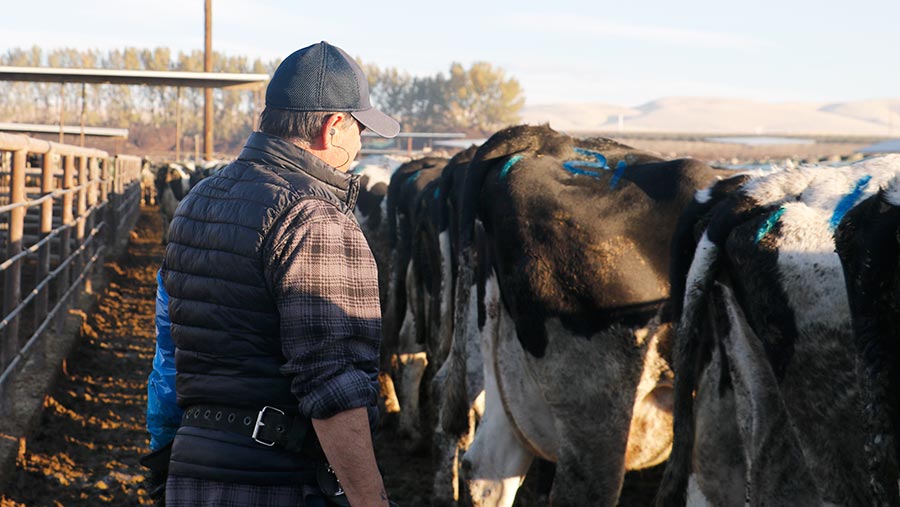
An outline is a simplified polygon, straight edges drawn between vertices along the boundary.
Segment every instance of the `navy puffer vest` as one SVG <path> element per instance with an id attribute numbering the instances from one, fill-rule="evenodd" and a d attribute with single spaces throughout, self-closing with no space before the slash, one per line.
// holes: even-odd
<path id="1" fill-rule="evenodd" d="M 169 307 L 177 373 L 176 384 L 178 403 L 183 409 L 196 404 L 213 404 L 259 409 L 266 405 L 276 407 L 289 414 L 298 414 L 298 401 L 290 390 L 291 379 L 280 374 L 279 369 L 286 361 L 281 351 L 278 313 L 264 276 L 263 248 L 269 231 L 281 215 L 300 200 L 312 198 L 328 201 L 350 215 L 358 192 L 357 178 L 340 173 L 309 153 L 277 137 L 254 132 L 236 161 L 198 184 L 182 201 L 171 223 L 170 238 L 164 265 L 164 284 L 170 298 Z M 181 427 L 174 443 L 170 472 L 174 474 L 237 482 L 267 484 L 287 483 L 297 480 L 296 474 L 304 464 L 300 456 L 240 440 L 216 430 Z"/>

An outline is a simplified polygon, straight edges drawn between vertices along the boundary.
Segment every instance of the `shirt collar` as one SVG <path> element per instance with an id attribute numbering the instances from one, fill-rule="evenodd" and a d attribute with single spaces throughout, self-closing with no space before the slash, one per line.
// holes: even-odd
<path id="1" fill-rule="evenodd" d="M 321 183 L 339 199 L 345 203 L 349 208 L 353 209 L 358 193 L 358 182 L 359 176 L 341 172 L 307 151 L 280 137 L 260 132 L 254 132 L 249 137 L 238 159 L 259 161 L 263 164 L 305 173 Z"/>

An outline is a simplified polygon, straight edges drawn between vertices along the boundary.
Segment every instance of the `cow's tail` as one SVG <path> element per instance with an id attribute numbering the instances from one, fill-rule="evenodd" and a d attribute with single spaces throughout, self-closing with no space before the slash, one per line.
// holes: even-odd
<path id="1" fill-rule="evenodd" d="M 396 173 L 388 190 L 387 206 L 388 224 L 388 235 L 390 247 L 390 270 L 388 278 L 386 301 L 382 319 L 383 334 L 382 355 L 383 366 L 388 366 L 390 362 L 390 354 L 397 352 L 399 332 L 406 309 L 406 276 L 410 260 L 408 220 L 398 209 L 400 198 L 399 193 L 404 189 Z"/>
<path id="2" fill-rule="evenodd" d="M 467 336 L 471 331 L 469 327 L 476 324 L 469 321 L 467 313 L 472 295 L 471 291 L 475 278 L 474 258 L 471 249 L 460 250 L 459 271 L 455 286 L 452 341 L 447 360 L 447 374 L 442 395 L 440 418 L 440 425 L 445 433 L 460 437 L 468 432 L 468 414 L 469 408 L 466 377 L 467 365 Z"/>
<path id="3" fill-rule="evenodd" d="M 681 507 L 685 505 L 688 480 L 691 473 L 692 450 L 694 442 L 694 431 L 693 394 L 696 386 L 697 376 L 704 357 L 708 357 L 704 335 L 708 324 L 707 313 L 707 304 L 715 275 L 719 248 L 704 234 L 697 246 L 686 280 L 682 312 L 676 329 L 674 353 L 674 390 L 673 447 L 656 498 L 656 507 Z M 673 292 L 673 299 L 682 296 Z"/>
<path id="4" fill-rule="evenodd" d="M 900 388 L 900 377 L 898 333 L 900 329 L 900 311 L 895 300 L 900 280 L 898 233 L 900 229 L 900 202 L 890 203 L 890 188 L 854 207 L 847 215 L 835 232 L 835 245 L 843 266 L 857 350 L 860 360 L 860 372 L 867 434 L 865 448 L 872 492 L 879 505 L 900 506 L 897 484 L 900 455 L 897 432 L 900 421 L 900 407 L 897 402 L 897 393 Z M 891 186 L 900 192 L 900 179 L 895 179 Z"/>

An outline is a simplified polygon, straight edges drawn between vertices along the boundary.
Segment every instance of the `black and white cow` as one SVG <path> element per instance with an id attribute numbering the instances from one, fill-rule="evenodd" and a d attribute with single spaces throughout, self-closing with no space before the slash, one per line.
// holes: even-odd
<path id="1" fill-rule="evenodd" d="M 837 250 L 843 265 L 857 352 L 861 361 L 864 406 L 867 425 L 866 449 L 874 495 L 880 505 L 900 506 L 900 496 L 897 486 L 900 457 L 900 440 L 897 433 L 900 428 L 900 299 L 900 155 L 890 155 L 868 163 L 890 164 L 898 174 L 887 186 L 849 211 L 835 232 Z"/>
<path id="2" fill-rule="evenodd" d="M 890 180 L 900 166 L 868 161 L 841 168 L 804 167 L 733 176 L 700 193 L 681 219 L 673 245 L 672 294 L 683 293 L 683 299 L 673 298 L 674 313 L 679 317 L 675 361 L 674 443 L 656 505 L 874 505 L 864 455 L 865 432 L 844 276 L 835 250 L 834 231 L 846 212 Z"/>
<path id="3" fill-rule="evenodd" d="M 408 157 L 380 155 L 362 158 L 354 167 L 351 173 L 359 176 L 360 189 L 354 213 L 371 249 L 379 270 L 379 291 L 383 311 L 385 307 L 390 269 L 389 265 L 391 252 L 387 214 L 387 195 L 391 177 L 395 170 L 401 165 L 409 161 Z"/>
<path id="4" fill-rule="evenodd" d="M 692 160 L 667 161 L 606 139 L 574 139 L 545 127 L 519 126 L 500 131 L 478 149 L 466 172 L 465 197 L 461 217 L 459 275 L 457 283 L 453 348 L 450 354 L 442 420 L 448 435 L 467 431 L 457 423 L 470 411 L 480 366 L 484 393 L 484 414 L 472 444 L 462 459 L 463 482 L 474 505 L 509 505 L 535 456 L 558 463 L 550 499 L 554 505 L 616 505 L 626 469 L 639 469 L 665 461 L 671 444 L 671 372 L 667 358 L 669 326 L 662 311 L 669 296 L 669 244 L 677 218 L 696 190 L 707 185 L 714 175 L 710 167 Z"/>
<path id="5" fill-rule="evenodd" d="M 174 163 L 168 163 L 156 169 L 156 196 L 162 221 L 162 244 L 166 246 L 168 239 L 168 232 L 169 226 L 178 205 L 191 188 L 191 172 L 181 165 Z"/>
<path id="6" fill-rule="evenodd" d="M 387 198 L 388 188 L 392 174 L 402 164 L 409 161 L 409 157 L 390 155 L 364 156 L 353 168 L 351 173 L 359 176 L 359 193 L 354 211 L 355 216 L 371 250 L 378 269 L 380 308 L 385 311 L 388 298 L 388 285 L 390 273 L 391 245 L 387 216 Z M 389 363 L 385 361 L 379 374 L 380 393 L 379 400 L 383 427 L 390 427 L 396 423 L 401 410 L 392 378 L 387 367 Z"/>
<path id="7" fill-rule="evenodd" d="M 411 271 L 415 286 L 410 292 L 415 292 L 417 304 L 409 307 L 411 319 L 416 325 L 416 340 L 425 346 L 426 368 L 418 385 L 408 386 L 407 391 L 420 393 L 420 421 L 426 434 L 431 437 L 432 455 L 435 462 L 434 498 L 453 499 L 457 497 L 455 476 L 457 449 L 467 447 L 472 438 L 466 437 L 462 442 L 457 435 L 447 435 L 439 423 L 442 397 L 447 371 L 445 365 L 453 337 L 453 323 L 454 293 L 457 270 L 456 259 L 459 218 L 458 213 L 465 173 L 476 149 L 475 145 L 453 156 L 443 168 L 440 177 L 430 182 L 418 196 L 413 231 Z"/>
<path id="8" fill-rule="evenodd" d="M 427 365 L 424 342 L 417 334 L 423 328 L 415 321 L 416 313 L 412 309 L 422 304 L 412 264 L 413 250 L 413 225 L 417 219 L 416 215 L 419 197 L 431 181 L 439 177 L 448 160 L 440 157 L 424 157 L 402 165 L 393 173 L 388 190 L 387 215 L 391 256 L 386 305 L 383 314 L 382 370 L 392 372 L 393 383 L 400 406 L 399 424 L 398 431 L 413 447 L 423 444 L 423 434 L 420 422 L 419 387 Z"/>

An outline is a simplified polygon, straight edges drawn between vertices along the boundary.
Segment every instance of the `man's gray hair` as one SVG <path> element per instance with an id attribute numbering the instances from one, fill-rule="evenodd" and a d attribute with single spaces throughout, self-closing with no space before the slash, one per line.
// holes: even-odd
<path id="1" fill-rule="evenodd" d="M 280 137 L 293 142 L 308 146 L 312 144 L 316 137 L 320 135 L 323 126 L 331 115 L 336 112 L 304 111 L 293 111 L 266 107 L 260 115 L 259 131 L 268 134 Z M 345 118 L 352 121 L 343 122 L 345 130 L 357 122 L 349 113 L 345 113 Z"/>

